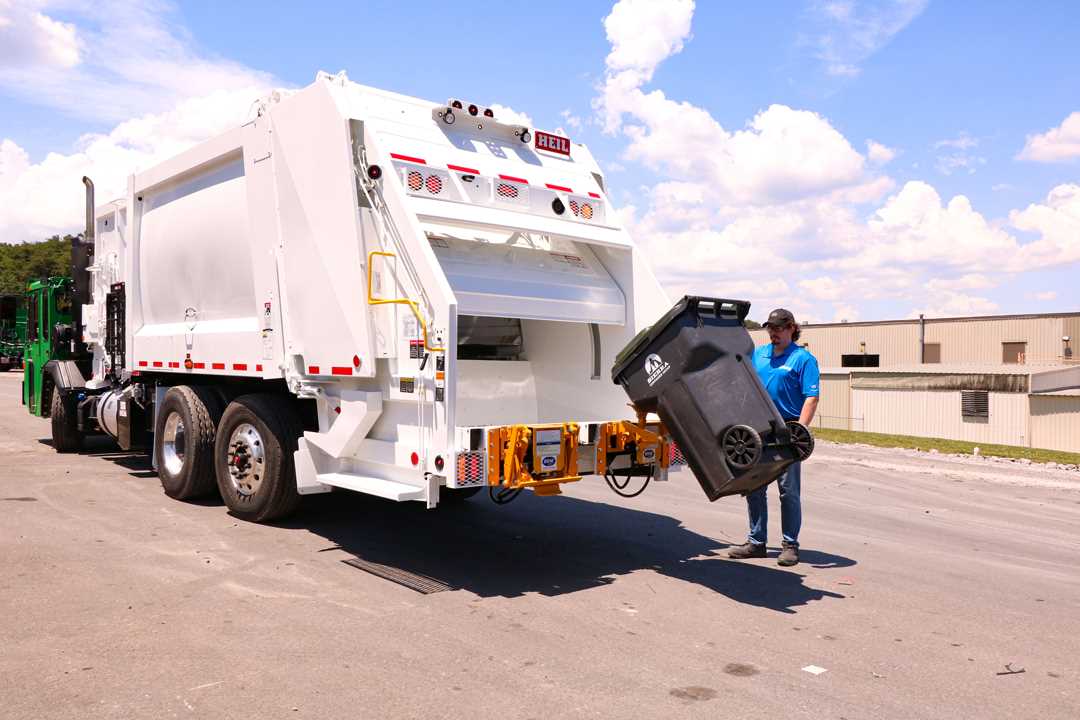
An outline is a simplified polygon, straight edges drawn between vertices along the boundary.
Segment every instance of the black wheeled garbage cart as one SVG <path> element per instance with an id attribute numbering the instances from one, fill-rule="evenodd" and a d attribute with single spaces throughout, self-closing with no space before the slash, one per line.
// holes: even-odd
<path id="1" fill-rule="evenodd" d="M 785 423 L 762 385 L 753 366 L 753 342 L 743 323 L 751 304 L 745 301 L 686 296 L 652 326 L 638 335 L 617 357 L 612 372 L 613 381 L 623 387 L 638 411 L 656 413 L 666 427 L 710 500 L 739 493 L 746 494 L 775 480 L 795 461 L 807 458 L 812 450 L 814 440 L 806 428 L 796 422 Z"/>

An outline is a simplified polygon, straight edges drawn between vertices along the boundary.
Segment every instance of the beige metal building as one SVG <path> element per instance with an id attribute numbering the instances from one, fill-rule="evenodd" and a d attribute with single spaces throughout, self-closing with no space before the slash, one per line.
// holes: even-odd
<path id="1" fill-rule="evenodd" d="M 820 360 L 822 397 L 814 425 L 820 427 L 1052 449 L 1080 452 L 1080 354 L 1075 350 L 1080 334 L 1080 313 L 851 323 L 804 326 L 800 341 Z M 769 342 L 765 331 L 751 331 L 756 345 Z"/>
<path id="2" fill-rule="evenodd" d="M 866 362 L 876 360 L 879 367 L 922 364 L 1024 364 L 1055 365 L 1080 361 L 1080 312 L 1054 314 L 922 319 L 804 325 L 800 342 L 813 352 L 822 367 L 864 367 Z M 767 342 L 767 335 L 762 329 L 751 333 L 757 345 Z"/>

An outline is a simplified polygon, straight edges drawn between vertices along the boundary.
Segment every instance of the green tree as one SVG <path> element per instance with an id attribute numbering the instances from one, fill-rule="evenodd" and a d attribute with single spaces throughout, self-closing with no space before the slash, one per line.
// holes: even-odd
<path id="1" fill-rule="evenodd" d="M 56 276 L 65 276 L 70 274 L 70 257 L 71 235 L 55 236 L 41 242 L 10 244 L 0 242 L 0 294 L 22 294 L 28 281 L 37 278 Z"/>

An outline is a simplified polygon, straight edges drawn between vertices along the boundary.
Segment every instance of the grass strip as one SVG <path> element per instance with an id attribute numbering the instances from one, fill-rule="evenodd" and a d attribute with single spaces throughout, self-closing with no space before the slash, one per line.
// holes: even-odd
<path id="1" fill-rule="evenodd" d="M 921 437 L 864 432 L 822 428 L 812 428 L 815 438 L 845 444 L 863 444 L 880 447 L 919 449 L 925 451 L 935 449 L 942 453 L 964 454 L 971 455 L 977 446 L 981 455 L 1018 459 L 1026 459 L 1039 463 L 1047 463 L 1051 462 L 1067 465 L 1080 465 L 1080 453 L 1013 446 Z"/>

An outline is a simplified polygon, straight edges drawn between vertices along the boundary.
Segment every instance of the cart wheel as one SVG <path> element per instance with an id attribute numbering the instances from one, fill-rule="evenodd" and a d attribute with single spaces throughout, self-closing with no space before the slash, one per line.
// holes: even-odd
<path id="1" fill-rule="evenodd" d="M 815 444 L 814 438 L 809 429 L 804 425 L 797 421 L 792 420 L 787 422 L 786 424 L 790 431 L 792 445 L 800 462 L 805 460 L 812 454 Z"/>
<path id="2" fill-rule="evenodd" d="M 739 424 L 732 426 L 725 431 L 721 443 L 723 453 L 729 465 L 738 470 L 744 470 L 756 464 L 760 458 L 762 450 L 762 443 L 759 433 L 749 426 Z"/>

